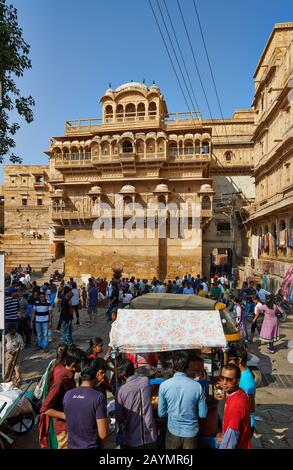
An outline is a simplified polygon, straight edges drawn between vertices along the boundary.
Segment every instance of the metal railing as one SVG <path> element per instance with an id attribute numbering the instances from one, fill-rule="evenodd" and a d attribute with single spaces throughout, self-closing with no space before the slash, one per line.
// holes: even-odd
<path id="1" fill-rule="evenodd" d="M 209 150 L 209 146 L 199 146 L 195 147 L 190 147 L 180 148 L 176 147 L 168 149 L 168 155 L 171 156 L 179 156 L 188 155 L 203 154 L 208 155 L 210 151 Z"/>
<path id="2" fill-rule="evenodd" d="M 102 118 L 96 118 L 72 120 L 65 120 L 65 128 L 66 134 L 75 134 L 79 132 L 89 132 L 101 129 L 104 126 L 111 124 L 145 121 L 159 120 L 168 125 L 192 125 L 196 124 L 201 125 L 202 121 L 202 114 L 198 111 L 169 113 L 167 117 L 160 115 L 157 111 L 136 111 L 111 114 L 105 114 L 104 122 Z"/>

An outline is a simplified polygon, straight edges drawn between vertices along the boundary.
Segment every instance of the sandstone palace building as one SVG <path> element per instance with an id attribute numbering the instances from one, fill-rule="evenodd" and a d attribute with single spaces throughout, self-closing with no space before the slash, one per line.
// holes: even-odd
<path id="1" fill-rule="evenodd" d="M 0 198 L 4 207 L 4 234 L 3 238 L 7 269 L 30 262 L 34 269 L 51 268 L 64 261 L 66 276 L 99 275 L 111 276 L 112 267 L 122 267 L 125 274 L 148 278 L 155 276 L 165 279 L 188 273 L 209 275 L 212 270 L 221 265 L 225 270 L 238 269 L 240 277 L 258 275 L 266 270 L 276 279 L 281 278 L 293 259 L 293 166 L 292 155 L 293 127 L 292 95 L 290 99 L 293 75 L 293 22 L 275 25 L 255 71 L 255 94 L 251 109 L 236 110 L 232 118 L 204 120 L 198 110 L 191 113 L 170 112 L 162 92 L 155 83 L 149 87 L 145 83 L 131 82 L 106 90 L 101 99 L 102 119 L 83 119 L 66 121 L 64 134 L 52 137 L 47 152 L 50 164 L 39 166 L 5 166 L 4 183 Z M 122 226 L 135 215 L 135 203 L 144 208 L 158 203 L 178 207 L 183 203 L 194 204 L 198 210 L 197 226 L 193 229 L 191 214 L 188 229 L 194 230 L 194 243 L 186 249 L 181 236 L 172 237 L 167 223 L 166 237 L 159 237 L 156 213 L 153 236 L 148 238 L 146 223 L 141 228 L 143 238 L 128 238 L 122 234 L 111 238 L 94 236 L 93 227 L 102 210 L 103 204 L 110 208 L 110 214 L 114 220 L 115 208 L 119 207 Z"/>

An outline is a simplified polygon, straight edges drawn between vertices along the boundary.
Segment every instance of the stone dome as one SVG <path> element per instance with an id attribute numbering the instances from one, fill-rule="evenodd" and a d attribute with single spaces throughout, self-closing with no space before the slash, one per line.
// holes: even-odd
<path id="1" fill-rule="evenodd" d="M 156 186 L 155 192 L 169 192 L 169 189 L 167 185 L 165 184 L 160 184 Z"/>
<path id="2" fill-rule="evenodd" d="M 200 189 L 200 192 L 205 193 L 212 193 L 214 192 L 210 184 L 203 184 Z"/>
<path id="3" fill-rule="evenodd" d="M 109 88 L 105 91 L 104 95 L 111 94 L 112 94 L 114 90 L 112 88 Z"/>
<path id="4" fill-rule="evenodd" d="M 125 185 L 125 187 L 124 185 L 120 191 L 120 193 L 127 194 L 132 194 L 136 192 L 135 187 L 131 185 Z"/>
<path id="5" fill-rule="evenodd" d="M 90 193 L 95 194 L 101 194 L 102 192 L 102 188 L 99 186 L 95 186 L 90 189 Z"/>
<path id="6" fill-rule="evenodd" d="M 129 82 L 124 84 L 123 84 L 116 88 L 115 92 L 119 92 L 128 89 L 137 89 L 148 90 L 148 88 L 144 83 L 138 82 Z"/>

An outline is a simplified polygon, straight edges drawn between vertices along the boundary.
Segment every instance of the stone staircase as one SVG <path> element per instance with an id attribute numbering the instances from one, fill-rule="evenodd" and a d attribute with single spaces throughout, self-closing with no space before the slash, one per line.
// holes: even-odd
<path id="1" fill-rule="evenodd" d="M 31 276 L 31 280 L 36 280 L 40 285 L 40 283 L 49 282 L 51 274 L 52 274 L 57 270 L 61 273 L 64 271 L 65 257 L 58 259 L 51 263 L 50 264 L 46 269 L 41 272 L 35 271 L 33 271 Z"/>
<path id="2" fill-rule="evenodd" d="M 29 263 L 35 271 L 44 271 L 52 262 L 52 256 L 47 239 L 41 240 L 36 240 L 32 239 L 24 241 L 20 238 L 15 237 L 14 239 L 9 238 L 9 241 L 4 238 L 4 244 L 2 249 L 6 252 L 5 261 L 5 271 L 9 272 L 20 264 L 25 268 Z"/>

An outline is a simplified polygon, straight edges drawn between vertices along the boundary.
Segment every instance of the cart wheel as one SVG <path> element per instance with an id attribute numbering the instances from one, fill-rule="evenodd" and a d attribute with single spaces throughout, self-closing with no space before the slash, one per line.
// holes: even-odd
<path id="1" fill-rule="evenodd" d="M 262 376 L 261 372 L 257 367 L 253 366 L 249 367 L 249 368 L 253 376 L 255 381 L 256 387 L 257 388 L 261 387 L 262 383 Z"/>
<path id="2" fill-rule="evenodd" d="M 14 421 L 9 423 L 9 426 L 11 430 L 18 434 L 23 434 L 31 430 L 34 425 L 35 421 L 35 414 L 32 410 L 32 412 L 22 414 L 14 419 L 16 420 Z"/>

